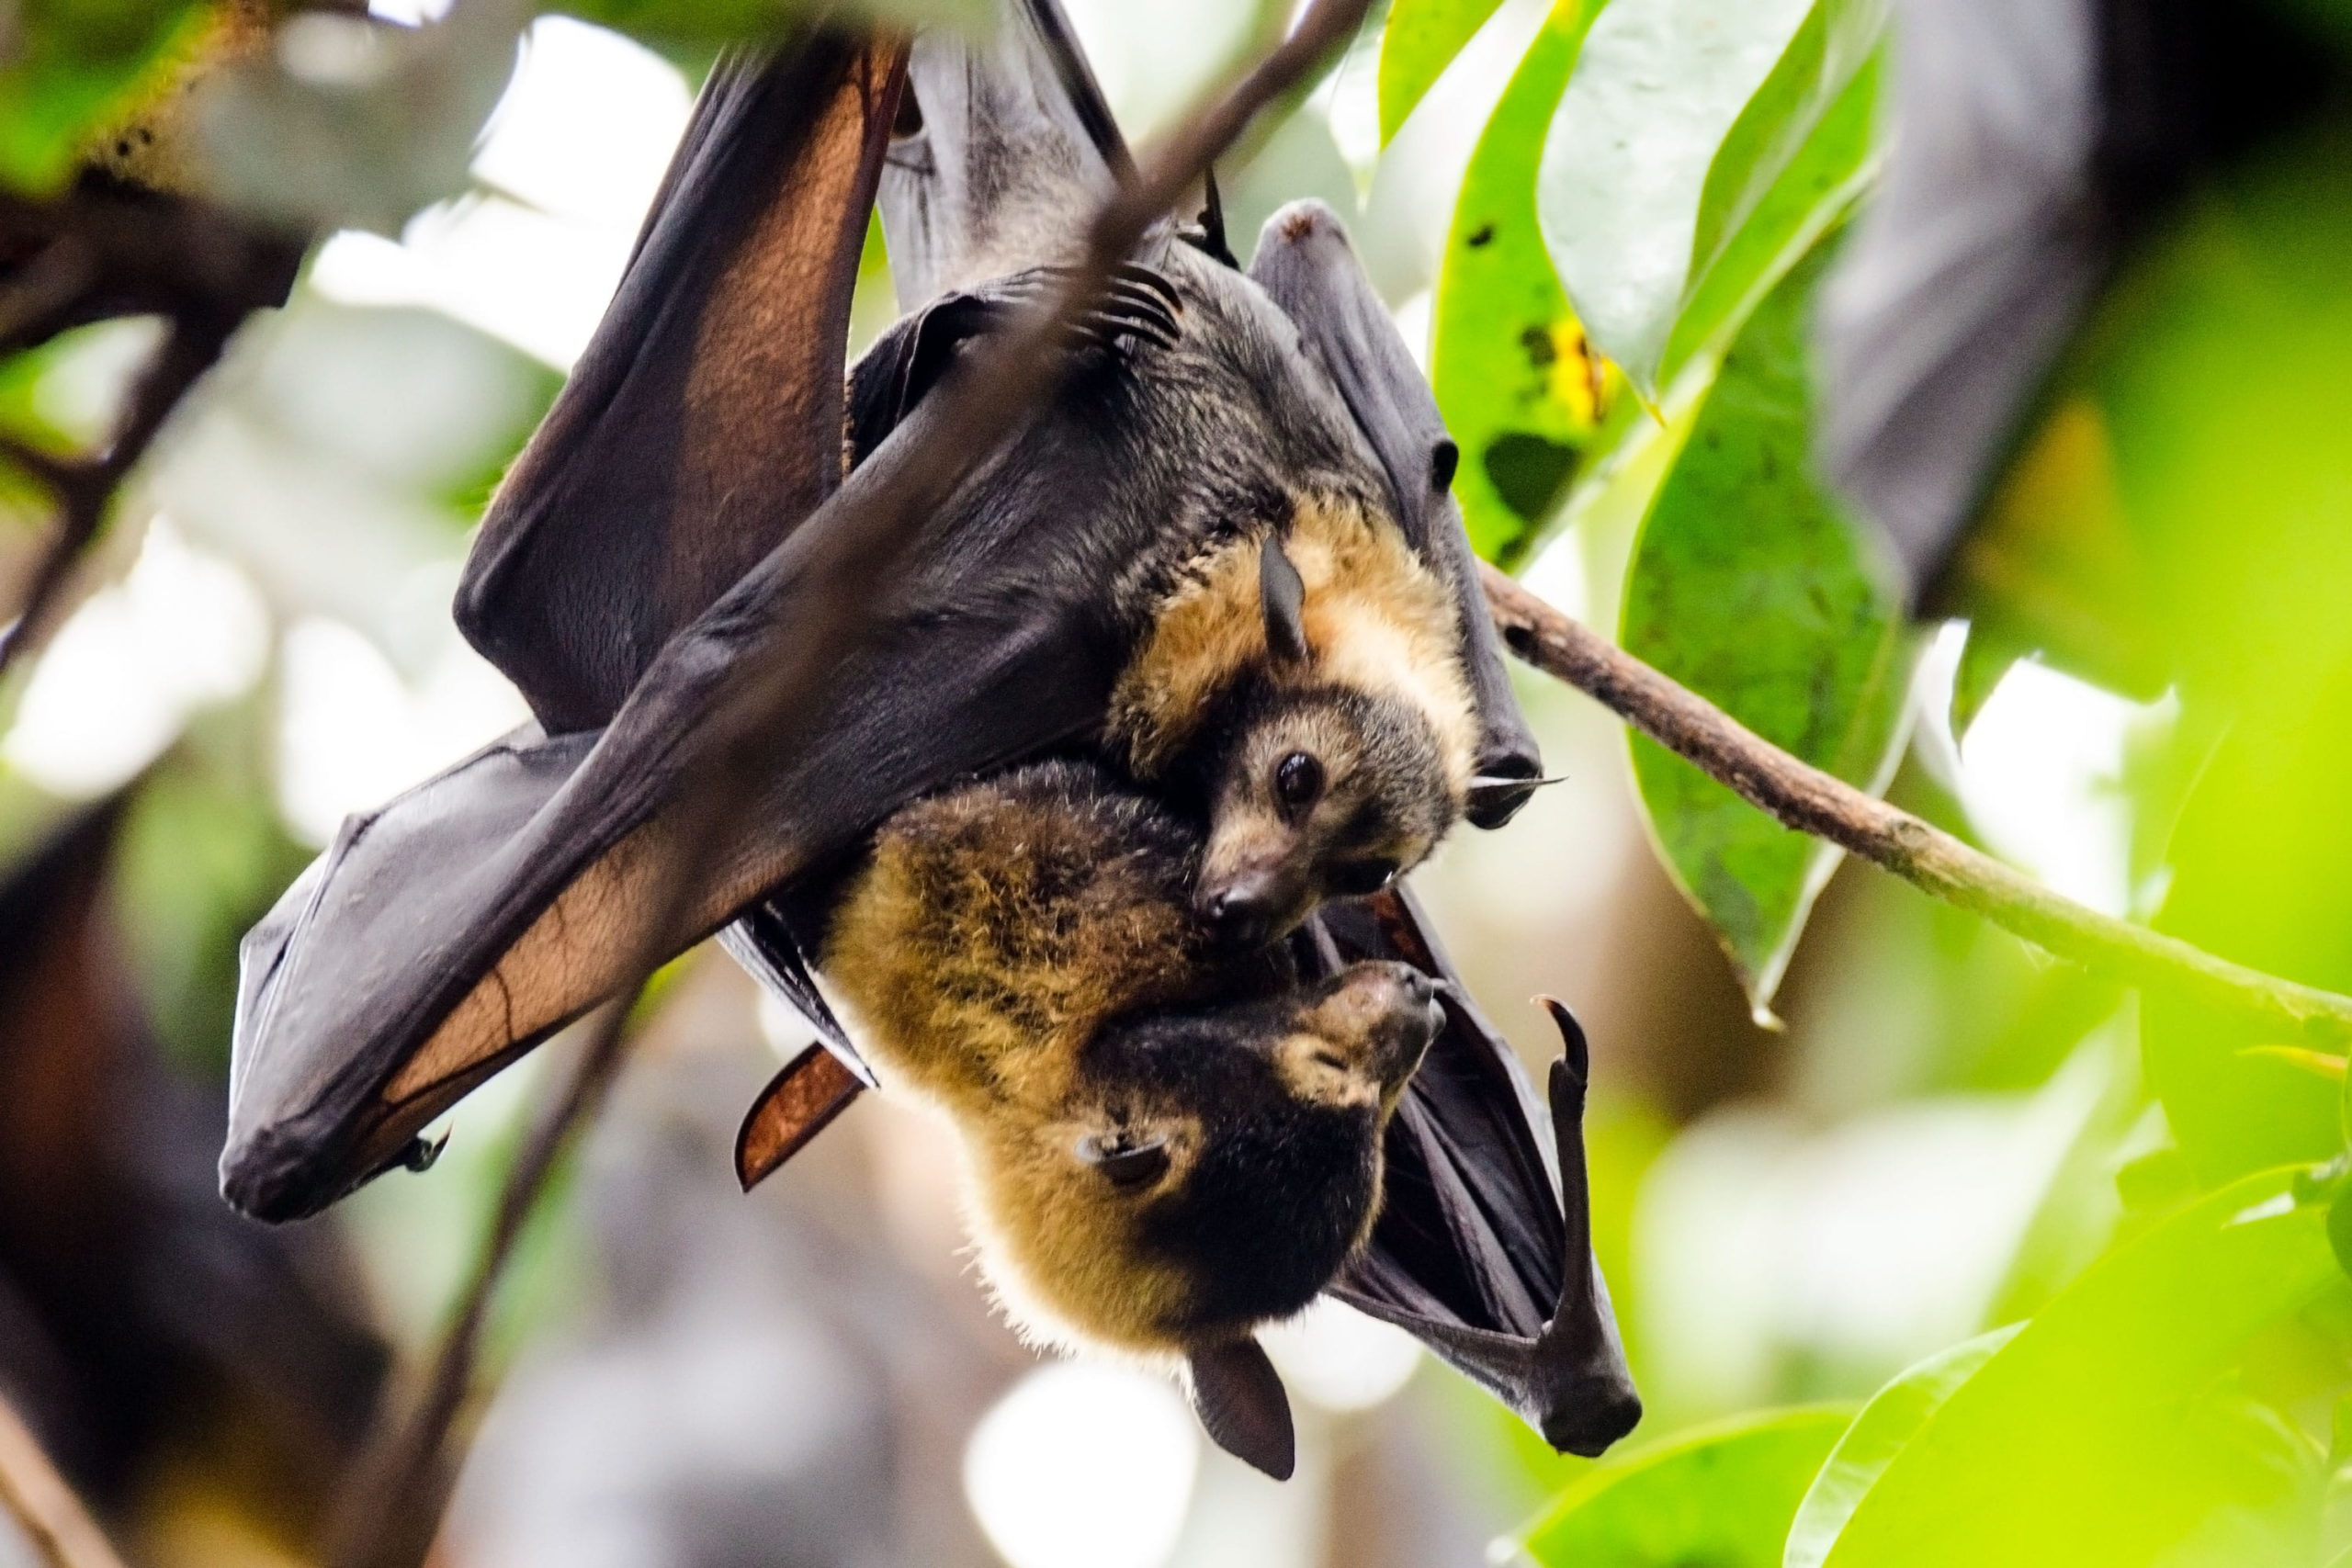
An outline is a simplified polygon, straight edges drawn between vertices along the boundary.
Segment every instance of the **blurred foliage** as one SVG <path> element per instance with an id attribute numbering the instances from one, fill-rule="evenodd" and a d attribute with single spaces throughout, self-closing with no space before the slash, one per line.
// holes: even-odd
<path id="1" fill-rule="evenodd" d="M 1627 578 L 1623 632 L 1625 648 L 1734 715 L 1767 740 L 1869 791 L 1883 788 L 1899 755 L 1913 641 L 1903 623 L 1891 574 L 1867 531 L 1812 478 L 1807 458 L 1812 426 L 1804 311 L 1828 253 L 1826 243 L 1757 312 L 1725 357 L 1679 457 L 1655 499 Z M 1721 936 L 1755 1008 L 1768 1010 L 1814 898 L 1838 859 L 1830 845 L 1782 827 L 1655 742 L 1634 739 L 1634 772 L 1669 868 Z"/>
<path id="2" fill-rule="evenodd" d="M 55 191 L 72 176 L 78 154 L 93 130 L 118 113 L 123 99 L 151 88 L 175 55 L 192 46 L 202 28 L 200 0 L 20 0 L 7 11 L 8 34 L 0 51 L 0 184 L 37 194 Z"/>
<path id="3" fill-rule="evenodd" d="M 1963 648 L 1905 621 L 1869 526 L 1815 482 L 1806 322 L 1834 236 L 1876 175 L 1884 16 L 1871 0 L 1396 0 L 1357 55 L 1378 62 L 1368 96 L 1335 76 L 1222 170 L 1238 239 L 1286 197 L 1371 192 L 1354 220 L 1360 249 L 1400 308 L 1426 288 L 1430 378 L 1464 457 L 1456 489 L 1482 554 L 1538 568 L 1637 652 L 1783 747 L 2007 853 L 1981 750 L 2058 671 L 2107 715 L 2151 699 L 2093 788 L 2029 802 L 2050 834 L 2121 842 L 2130 913 L 2230 957 L 2320 986 L 2352 987 L 2352 843 L 2339 807 L 2352 747 L 2352 472 L 2341 367 L 2352 358 L 2352 120 L 2337 102 L 2200 178 L 2130 250 L 1962 547 L 1940 604 L 1969 619 Z M 1421 1380 L 1464 1492 L 1524 1518 L 1537 1562 L 1826 1565 L 2315 1563 L 2352 1545 L 2334 1411 L 2352 1383 L 2352 1303 L 2327 1233 L 2352 1235 L 2352 1197 L 2274 1169 L 2344 1151 L 2343 1084 L 2276 1038 L 2048 962 L 2016 940 L 1790 833 L 1646 741 L 1623 748 L 1626 807 L 1749 988 L 1789 1020 L 1768 1100 L 1677 1128 L 1628 1089 L 1645 1040 L 1604 1037 L 1590 1139 L 1596 1243 L 1639 1375 L 1664 1392 L 1636 1450 L 1596 1463 L 1561 1458 L 1458 1379 Z M 145 761 L 111 896 L 142 1010 L 190 1075 L 222 1074 L 239 935 L 325 829 L 294 787 L 300 660 L 289 629 L 335 625 L 388 695 L 331 694 L 362 715 L 336 745 L 414 727 L 367 786 L 381 794 L 512 719 L 473 701 L 443 607 L 469 524 L 553 390 L 557 373 L 423 293 L 337 294 L 314 276 L 276 319 L 256 324 L 124 504 L 86 587 L 129 572 L 158 515 L 254 588 L 271 651 L 242 692 L 178 707 Z M 618 29 L 688 69 L 803 16 L 801 0 L 466 0 L 416 29 L 328 17 L 224 76 L 199 117 L 216 189 L 277 219 L 408 237 L 397 259 L 420 267 L 427 231 L 500 206 L 472 165 L 532 17 L 553 8 Z M 206 35 L 194 5 L 23 0 L 0 47 L 0 183 L 53 192 L 93 132 L 136 113 Z M 473 1253 L 537 1077 L 476 1096 L 432 1180 L 377 1183 L 348 1207 L 382 1310 L 411 1346 L 428 1338 Z M 0 362 L 0 428 L 49 453 L 96 441 L 153 332 L 115 322 Z M 1609 875 L 1606 847 L 1576 840 L 1577 857 L 1494 873 L 1497 923 L 1565 964 L 1635 915 L 1541 906 L 1539 884 Z M 537 1224 L 496 1324 L 497 1358 L 576 1308 L 580 1220 L 559 1200 Z M 1738 1379 L 1697 1349 L 1660 1256 L 1676 1247 L 1745 1344 Z M 0 768 L 0 842 L 15 852 L 64 808 L 12 750 Z M 38 497 L 0 474 L 0 574 L 37 536 Z M 2338 0 L 2279 0 L 2340 72 L 2352 35 Z M 856 333 L 868 339 L 893 311 L 877 230 L 862 269 Z M 1096 37 L 1167 26 L 1165 11 L 1073 4 Z M 1521 23 L 1525 47 L 1485 82 L 1440 77 Z M 969 17 L 964 0 L 876 0 L 865 10 L 899 21 Z M 1611 981 L 1672 992 L 1690 975 L 1645 953 Z M 1614 799 L 1586 750 L 1566 766 L 1600 829 Z M 1443 155 L 1422 131 L 1439 105 L 1466 120 Z M 1981 1262 L 1950 1279 L 1921 1265 L 1968 1248 Z M 1768 1227 L 1776 1256 L 1709 1219 Z M 8 720 L 46 661 L 0 691 Z M 1733 1424 L 1678 1432 L 1679 1422 L 1753 1405 Z M 1870 1397 L 1858 1417 L 1792 1402 Z"/>
<path id="4" fill-rule="evenodd" d="M 1496 10 L 1501 0 L 1395 0 L 1380 39 L 1377 89 L 1380 139 L 1384 143 L 1393 137 L 1419 101 L 1476 30 Z"/>
<path id="5" fill-rule="evenodd" d="M 1703 1562 L 1713 1568 L 1770 1568 L 1781 1560 L 1781 1544 L 1809 1483 L 1848 1425 L 1849 1413 L 1841 1409 L 1807 1409 L 1746 1418 L 1602 1465 L 1566 1492 L 1528 1534 L 1524 1551 L 1543 1568 L 1572 1568 L 1599 1563 L 1649 1568 Z"/>

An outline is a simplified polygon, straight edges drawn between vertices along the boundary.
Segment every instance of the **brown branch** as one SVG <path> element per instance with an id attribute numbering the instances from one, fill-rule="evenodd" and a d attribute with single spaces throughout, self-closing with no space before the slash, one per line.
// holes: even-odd
<path id="1" fill-rule="evenodd" d="M 119 1559 L 73 1489 L 56 1471 L 36 1438 L 5 1400 L 0 1398 L 0 1516 L 13 1521 L 37 1554 L 42 1568 L 123 1568 Z"/>
<path id="2" fill-rule="evenodd" d="M 21 352 L 75 326 L 114 317 L 161 313 L 169 325 L 164 344 L 140 376 L 104 451 L 87 458 L 56 458 L 9 441 L 0 454 L 50 491 L 57 513 L 51 537 L 36 565 L 12 622 L 0 626 L 0 675 L 43 634 L 75 564 L 99 533 L 118 492 L 185 396 L 219 358 L 231 336 L 251 310 L 282 302 L 300 261 L 304 242 L 186 198 L 84 188 L 47 203 L 0 192 L 0 240 L 24 258 L 0 272 L 0 354 Z"/>
<path id="3" fill-rule="evenodd" d="M 41 635 L 74 566 L 100 530 L 121 484 L 143 457 L 180 400 L 220 356 L 244 311 L 241 309 L 191 310 L 175 322 L 163 345 L 138 379 L 117 431 L 102 457 L 80 461 L 51 458 L 12 442 L 1 453 L 51 491 L 58 515 L 50 539 L 35 567 L 13 623 L 0 631 L 0 675 Z"/>
<path id="4" fill-rule="evenodd" d="M 447 1438 L 473 1389 L 480 1343 L 498 1286 L 552 1176 L 580 1128 L 592 1119 L 619 1072 L 631 1000 L 610 1002 L 596 1015 L 577 1065 L 559 1090 L 547 1099 L 505 1175 L 492 1222 L 430 1364 L 401 1419 L 384 1424 L 355 1466 L 354 1477 L 330 1526 L 325 1562 L 334 1568 L 404 1568 L 425 1560 L 456 1476 Z"/>
<path id="5" fill-rule="evenodd" d="M 936 504 L 1009 440 L 1063 369 L 1068 328 L 1101 298 L 1114 268 L 1266 104 L 1288 89 L 1361 20 L 1368 0 L 1319 0 L 1296 29 L 1232 89 L 1178 131 L 1138 178 L 1123 183 L 1089 228 L 1087 252 L 1048 310 L 989 344 L 933 396 L 937 416 L 923 450 L 859 497 L 827 502 L 840 512 L 823 532 L 835 547 L 808 563 L 809 590 L 796 601 L 817 608 L 770 626 L 697 746 L 697 759 L 673 807 L 680 847 L 639 919 L 624 997 L 634 998 L 673 947 L 673 934 L 689 916 L 699 872 L 719 848 L 728 818 L 754 790 L 774 736 L 788 732 L 825 698 L 828 676 L 879 613 L 866 584 L 895 580 L 890 568 Z M 335 1524 L 327 1561 L 337 1568 L 411 1568 L 424 1558 L 456 1472 L 448 1438 L 472 1386 L 480 1336 L 500 1277 L 561 1152 L 601 1100 L 621 1063 L 628 1003 L 607 1002 L 564 1094 L 550 1104 L 507 1176 L 496 1220 L 410 1414 L 372 1446 Z"/>
<path id="6" fill-rule="evenodd" d="M 1485 591 L 1498 628 L 1519 658 L 1591 697 L 1789 828 L 1826 840 L 1949 902 L 1969 909 L 2052 953 L 2143 988 L 2161 990 L 2245 1018 L 2295 1039 L 2340 1046 L 2352 1044 L 2352 998 L 2233 964 L 2180 941 L 2081 906 L 1945 832 L 1779 750 L 1724 713 L 1547 604 L 1493 567 L 1483 567 Z"/>

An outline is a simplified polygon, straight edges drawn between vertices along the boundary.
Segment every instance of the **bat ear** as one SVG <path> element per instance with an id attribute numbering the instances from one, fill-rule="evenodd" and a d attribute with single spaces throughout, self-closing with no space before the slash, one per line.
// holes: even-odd
<path id="1" fill-rule="evenodd" d="M 1278 1481 L 1289 1480 L 1295 1466 L 1295 1441 L 1292 1415 L 1283 1386 L 1269 1358 L 1254 1338 L 1244 1338 L 1192 1353 L 1189 1371 L 1193 1405 L 1205 1431 L 1218 1446 Z"/>
<path id="2" fill-rule="evenodd" d="M 1204 172 L 1204 205 L 1198 220 L 1201 232 L 1198 246 L 1204 253 L 1229 268 L 1238 270 L 1239 264 L 1229 247 L 1220 191 L 1213 166 Z"/>
<path id="3" fill-rule="evenodd" d="M 1276 664 L 1295 665 L 1306 663 L 1309 652 L 1303 624 L 1304 581 L 1286 552 L 1278 532 L 1269 532 L 1261 547 L 1260 581 L 1262 611 L 1268 645 Z"/>
<path id="4" fill-rule="evenodd" d="M 829 1048 L 813 1043 L 779 1071 L 758 1097 L 739 1132 L 735 1151 L 736 1174 L 745 1192 L 772 1174 L 842 1112 L 865 1087 Z"/>

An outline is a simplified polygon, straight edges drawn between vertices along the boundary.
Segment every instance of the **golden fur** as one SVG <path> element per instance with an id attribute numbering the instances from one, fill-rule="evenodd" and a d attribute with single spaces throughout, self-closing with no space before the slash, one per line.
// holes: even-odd
<path id="1" fill-rule="evenodd" d="M 1138 1265 L 1133 1247 L 1104 1233 L 1123 1217 L 1092 1186 L 1070 1180 L 1069 1151 L 1089 1129 L 1070 1113 L 1078 1055 L 1106 1017 L 1183 999 L 1200 984 L 1199 938 L 1159 859 L 1083 818 L 982 787 L 922 801 L 891 821 L 836 914 L 826 944 L 825 981 L 884 1083 L 933 1105 L 964 1134 L 973 1199 L 967 1208 L 989 1280 L 1014 1322 L 1031 1338 L 1069 1347 L 1082 1338 L 1141 1351 L 1165 1345 L 1159 1325 L 1181 1308 L 1188 1289 L 1177 1269 Z M 1179 1180 L 1200 1145 L 1195 1123 L 1160 1126 Z"/>
<path id="2" fill-rule="evenodd" d="M 1233 1117 L 1251 1112 L 1204 1101 L 1199 1089 L 1122 1077 L 1087 1051 L 1108 1022 L 1227 1002 L 1248 963 L 1211 946 L 1188 907 L 1195 836 L 1160 810 L 1118 792 L 1071 790 L 1052 766 L 920 801 L 888 821 L 833 915 L 820 960 L 824 986 L 886 1089 L 911 1094 L 956 1128 L 969 1173 L 967 1215 L 983 1273 L 1014 1325 L 1033 1341 L 1071 1348 L 1088 1344 L 1149 1357 L 1181 1352 L 1200 1314 L 1202 1265 L 1151 1245 L 1151 1201 L 1083 1165 L 1075 1151 L 1112 1131 L 1156 1145 L 1167 1160 L 1154 1191 L 1181 1191 Z M 1271 1055 L 1286 1092 L 1300 1102 L 1386 1116 L 1403 1079 L 1384 1086 L 1375 1035 L 1396 1016 L 1394 994 L 1376 986 L 1345 986 L 1283 1016 Z"/>
<path id="3" fill-rule="evenodd" d="M 1444 768 L 1458 796 L 1471 775 L 1476 745 L 1475 707 L 1460 661 L 1458 616 L 1448 587 L 1418 558 L 1391 521 L 1344 497 L 1312 493 L 1296 500 L 1283 543 L 1305 586 L 1303 619 L 1311 659 L 1294 680 L 1329 682 L 1402 698 L 1427 716 L 1439 739 Z M 1258 587 L 1262 539 L 1250 536 L 1225 544 L 1198 562 L 1161 607 L 1151 634 L 1116 682 L 1111 706 L 1110 735 L 1139 778 L 1156 778 L 1183 749 L 1217 693 L 1244 671 L 1270 662 Z"/>

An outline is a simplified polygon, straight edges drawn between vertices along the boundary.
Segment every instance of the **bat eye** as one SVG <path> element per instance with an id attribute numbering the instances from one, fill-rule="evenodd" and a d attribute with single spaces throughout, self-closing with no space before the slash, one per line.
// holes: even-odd
<path id="1" fill-rule="evenodd" d="M 1310 809 L 1322 795 L 1326 783 L 1325 768 L 1317 758 L 1306 752 L 1295 752 L 1285 756 L 1276 767 L 1273 783 L 1276 798 L 1285 816 L 1295 820 Z"/>
<path id="2" fill-rule="evenodd" d="M 1333 868 L 1328 877 L 1329 891 L 1340 897 L 1364 897 L 1383 891 L 1394 882 L 1399 869 L 1396 862 L 1377 859 L 1340 863 Z"/>
<path id="3" fill-rule="evenodd" d="M 1170 1157 L 1163 1142 L 1132 1143 L 1118 1135 L 1104 1137 L 1091 1135 L 1080 1141 L 1076 1151 L 1080 1159 L 1101 1172 L 1114 1186 L 1124 1190 L 1138 1190 L 1157 1181 L 1169 1168 Z"/>

